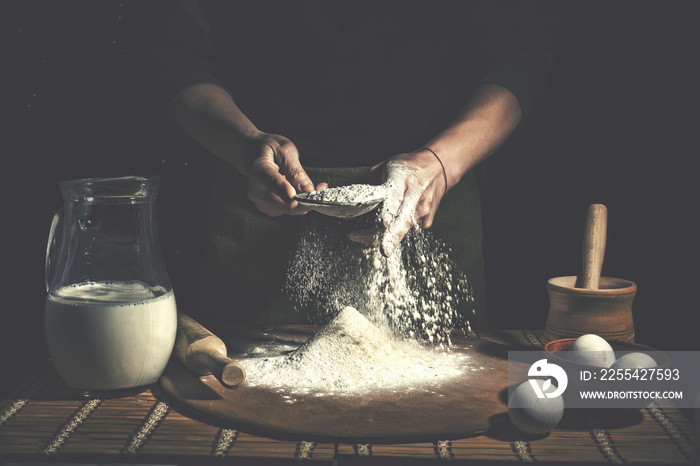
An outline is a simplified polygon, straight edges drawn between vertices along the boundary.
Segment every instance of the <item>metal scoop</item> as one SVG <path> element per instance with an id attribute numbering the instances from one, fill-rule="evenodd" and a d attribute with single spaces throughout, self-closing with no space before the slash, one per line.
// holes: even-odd
<path id="1" fill-rule="evenodd" d="M 376 208 L 386 197 L 386 192 L 383 186 L 370 186 L 369 192 L 355 198 L 346 195 L 346 199 L 340 200 L 335 196 L 322 196 L 321 192 L 299 193 L 295 197 L 299 204 L 309 209 L 320 213 L 326 215 L 339 218 L 353 218 L 369 212 Z M 342 193 L 343 189 L 352 189 L 362 185 L 350 185 L 345 187 L 335 188 L 328 188 L 327 192 L 334 190 Z"/>

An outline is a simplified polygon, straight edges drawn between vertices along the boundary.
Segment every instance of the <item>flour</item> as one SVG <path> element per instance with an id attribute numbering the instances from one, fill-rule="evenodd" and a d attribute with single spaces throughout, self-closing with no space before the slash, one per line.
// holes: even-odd
<path id="1" fill-rule="evenodd" d="M 302 346 L 286 354 L 261 355 L 258 347 L 254 357 L 244 361 L 248 376 L 246 382 L 250 386 L 265 386 L 284 394 L 287 402 L 293 403 L 296 396 L 304 395 L 323 396 L 333 395 L 337 396 L 358 395 L 382 390 L 395 391 L 430 390 L 438 387 L 441 383 L 463 374 L 469 364 L 468 356 L 460 353 L 448 353 L 425 347 L 410 341 L 398 341 L 374 324 L 352 307 L 346 307 L 327 325 Z"/>
<path id="2" fill-rule="evenodd" d="M 381 185 L 355 184 L 352 185 L 330 188 L 320 191 L 315 191 L 307 194 L 306 199 L 328 203 L 345 204 L 361 204 L 383 199 L 386 194 L 386 187 Z"/>
<path id="3" fill-rule="evenodd" d="M 473 315 L 473 299 L 466 278 L 449 258 L 449 250 L 435 240 L 429 232 L 414 231 L 401 242 L 389 258 L 384 257 L 378 247 L 360 245 L 348 241 L 347 234 L 335 225 L 324 228 L 325 223 L 308 225 L 302 232 L 297 249 L 289 265 L 285 290 L 297 305 L 321 323 L 340 312 L 345 306 L 352 306 L 359 310 L 375 325 L 401 338 L 417 339 L 432 345 L 447 347 L 450 343 L 449 332 L 456 327 L 469 329 L 469 323 L 465 316 Z"/>
<path id="4" fill-rule="evenodd" d="M 460 327 L 462 323 L 468 328 L 469 322 L 462 322 L 459 312 L 464 305 L 473 301 L 467 286 L 466 279 L 460 275 L 448 257 L 446 250 L 440 249 L 428 234 L 418 232 L 404 241 L 389 258 L 385 258 L 376 247 L 365 253 L 372 263 L 365 292 L 368 307 L 376 314 L 375 320 L 385 319 L 388 325 L 398 335 L 411 338 L 424 340 L 431 344 L 443 347 L 450 345 L 449 334 L 452 329 Z"/>
<path id="5" fill-rule="evenodd" d="M 319 323 L 327 323 L 311 340 L 292 351 L 254 349 L 249 352 L 245 363 L 248 385 L 265 387 L 278 391 L 288 403 L 294 403 L 298 396 L 354 395 L 385 391 L 401 393 L 414 390 L 437 390 L 441 383 L 465 373 L 469 368 L 469 356 L 450 349 L 450 331 L 455 328 L 470 328 L 464 316 L 473 312 L 473 300 L 466 280 L 449 258 L 449 250 L 426 232 L 414 231 L 401 242 L 389 258 L 384 257 L 376 245 L 367 246 L 348 241 L 346 229 L 356 225 L 333 219 L 310 217 L 301 234 L 297 249 L 289 264 L 285 290 L 295 303 Z"/>

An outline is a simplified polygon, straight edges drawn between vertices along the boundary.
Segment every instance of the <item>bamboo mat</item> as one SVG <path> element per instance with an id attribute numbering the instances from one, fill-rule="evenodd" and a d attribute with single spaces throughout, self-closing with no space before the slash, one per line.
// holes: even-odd
<path id="1" fill-rule="evenodd" d="M 484 435 L 425 443 L 391 444 L 347 444 L 319 443 L 311 439 L 272 439 L 205 421 L 165 397 L 156 384 L 139 393 L 118 398 L 100 399 L 81 398 L 66 388 L 48 360 L 0 403 L 0 462 L 59 462 L 197 464 L 226 462 L 234 464 L 293 462 L 304 460 L 333 464 L 420 464 L 450 460 L 458 462 L 496 464 L 515 462 L 665 464 L 689 464 L 693 455 L 692 425 L 680 411 L 657 408 L 634 410 L 568 410 L 559 426 L 547 436 L 528 437 L 515 431 L 507 421 L 507 408 L 495 419 L 493 428 Z M 542 345 L 542 333 L 525 330 L 491 330 L 481 333 L 481 338 L 517 349 L 539 349 Z"/>

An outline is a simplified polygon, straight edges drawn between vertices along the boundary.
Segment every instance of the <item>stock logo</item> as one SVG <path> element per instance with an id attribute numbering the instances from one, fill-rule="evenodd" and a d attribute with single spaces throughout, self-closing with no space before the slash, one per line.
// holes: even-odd
<path id="1" fill-rule="evenodd" d="M 559 365 L 548 363 L 546 359 L 541 359 L 532 364 L 528 372 L 528 376 L 549 377 L 544 383 L 541 388 L 535 379 L 529 379 L 530 384 L 538 398 L 554 398 L 560 396 L 566 389 L 568 382 L 568 378 L 566 373 Z M 556 380 L 556 387 L 554 391 L 548 391 L 553 387 L 552 378 Z"/>

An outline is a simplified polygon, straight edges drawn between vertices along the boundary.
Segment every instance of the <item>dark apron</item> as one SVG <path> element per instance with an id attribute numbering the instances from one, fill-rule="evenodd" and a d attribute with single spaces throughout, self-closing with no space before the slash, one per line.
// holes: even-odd
<path id="1" fill-rule="evenodd" d="M 288 216 L 270 217 L 257 211 L 246 195 L 246 179 L 229 164 L 222 161 L 217 165 L 217 173 L 209 208 L 203 258 L 203 267 L 199 307 L 196 314 L 203 323 L 211 326 L 221 322 L 261 325 L 292 323 L 318 323 L 310 317 L 318 315 L 298 304 L 283 290 L 289 261 L 302 233 L 312 227 L 336 231 L 343 242 L 351 230 L 373 226 L 377 217 L 372 213 L 350 220 L 338 219 L 311 212 L 303 216 Z M 443 199 L 430 231 L 436 238 L 450 248 L 450 257 L 466 276 L 474 298 L 473 308 L 462 311 L 473 327 L 482 328 L 487 326 L 480 198 L 475 176 L 470 171 Z M 304 168 L 314 183 L 327 182 L 330 187 L 368 182 L 368 168 Z"/>

